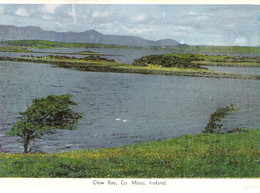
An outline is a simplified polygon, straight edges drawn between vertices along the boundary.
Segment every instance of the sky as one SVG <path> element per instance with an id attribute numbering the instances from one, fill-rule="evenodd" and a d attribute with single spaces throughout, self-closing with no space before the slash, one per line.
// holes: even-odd
<path id="1" fill-rule="evenodd" d="M 28 4 L 24 5 L 20 4 L 0 4 L 0 25 L 13 25 L 21 27 L 28 26 L 37 26 L 45 30 L 52 30 L 60 32 L 72 31 L 79 32 L 91 29 L 107 35 L 109 34 L 138 36 L 149 40 L 170 39 L 174 39 L 181 43 L 185 43 L 191 45 L 223 45 L 227 46 L 231 45 L 246 46 L 260 46 L 260 5 L 164 5 L 160 4 L 150 5 L 109 5 L 101 4 L 97 5 L 86 4 L 82 5 L 76 4 L 40 4 L 36 5 Z"/>

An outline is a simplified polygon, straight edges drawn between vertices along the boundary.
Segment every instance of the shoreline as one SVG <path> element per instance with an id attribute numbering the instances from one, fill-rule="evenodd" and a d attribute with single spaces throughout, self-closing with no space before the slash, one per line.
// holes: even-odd
<path id="1" fill-rule="evenodd" d="M 55 177 L 88 178 L 123 178 L 127 177 L 136 178 L 170 178 L 180 178 L 187 177 L 191 178 L 198 177 L 220 177 L 224 178 L 233 177 L 259 177 L 259 173 L 258 156 L 260 152 L 258 148 L 259 144 L 258 140 L 260 133 L 260 129 L 248 129 L 242 132 L 237 132 L 221 134 L 205 134 L 205 133 L 186 135 L 179 137 L 154 141 L 142 142 L 136 144 L 120 146 L 113 148 L 89 149 L 68 152 L 46 153 L 32 153 L 24 154 L 0 153 L 0 177 Z"/>
<path id="2" fill-rule="evenodd" d="M 169 67 L 161 67 L 159 68 L 155 66 L 139 66 L 127 64 L 118 63 L 111 60 L 104 59 L 102 58 L 97 60 L 75 59 L 77 58 L 63 57 L 58 58 L 52 57 L 0 57 L 0 61 L 28 62 L 29 63 L 45 63 L 57 66 L 58 67 L 67 68 L 81 71 L 102 72 L 127 73 L 150 74 L 163 75 L 186 76 L 196 77 L 215 78 L 224 78 L 243 79 L 247 79 L 260 80 L 260 75 L 247 75 L 227 73 L 214 71 L 210 71 L 205 69 L 185 68 Z"/>

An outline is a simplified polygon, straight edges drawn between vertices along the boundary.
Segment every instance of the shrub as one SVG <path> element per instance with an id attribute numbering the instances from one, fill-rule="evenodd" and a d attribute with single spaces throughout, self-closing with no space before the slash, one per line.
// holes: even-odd
<path id="1" fill-rule="evenodd" d="M 189 68 L 202 68 L 200 67 L 202 66 L 191 63 L 191 62 L 193 58 L 191 57 L 180 57 L 170 54 L 167 54 L 163 55 L 154 55 L 144 56 L 138 59 L 134 60 L 133 65 L 142 66 L 146 66 L 146 64 L 156 65 L 160 65 L 163 67 L 170 67 Z"/>
<path id="2" fill-rule="evenodd" d="M 71 95 L 52 95 L 45 97 L 38 99 L 34 99 L 32 105 L 28 107 L 25 112 L 18 112 L 21 116 L 14 126 L 8 131 L 6 133 L 7 136 L 16 136 L 21 137 L 24 148 L 24 153 L 29 153 L 28 149 L 30 142 L 36 138 L 39 138 L 45 134 L 56 129 L 66 129 L 70 130 L 74 129 L 79 119 L 83 117 L 83 113 L 77 113 L 70 109 L 70 105 L 78 105 L 73 101 L 69 99 L 73 96 Z"/>
<path id="3" fill-rule="evenodd" d="M 232 104 L 224 106 L 222 106 L 218 107 L 216 111 L 212 114 L 211 113 L 210 118 L 208 123 L 203 133 L 213 133 L 221 130 L 223 125 L 219 122 L 223 120 L 223 119 L 228 117 L 231 113 L 231 112 L 238 111 L 238 105 Z"/>

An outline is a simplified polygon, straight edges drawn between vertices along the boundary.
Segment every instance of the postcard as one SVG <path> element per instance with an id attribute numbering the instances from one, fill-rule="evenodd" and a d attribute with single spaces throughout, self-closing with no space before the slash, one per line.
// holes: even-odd
<path id="1" fill-rule="evenodd" d="M 187 1 L 64 1 L 42 1 L 4 1 L 0 6 L 0 178 L 1 187 L 7 188 L 23 187 L 29 183 L 31 188 L 47 188 L 54 181 L 56 187 L 64 190 L 71 187 L 84 190 L 86 187 L 94 189 L 131 191 L 136 188 L 141 191 L 169 189 L 192 191 L 203 185 L 212 190 L 247 188 L 253 191 L 259 189 L 260 85 L 260 5 L 257 1 L 237 2 L 215 2 L 203 1 L 195 3 Z M 12 187 L 12 182 L 18 185 Z"/>

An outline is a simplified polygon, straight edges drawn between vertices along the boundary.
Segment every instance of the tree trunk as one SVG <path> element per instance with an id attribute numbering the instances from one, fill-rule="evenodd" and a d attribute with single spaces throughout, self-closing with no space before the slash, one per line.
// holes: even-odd
<path id="1" fill-rule="evenodd" d="M 26 141 L 24 141 L 24 153 L 28 153 L 28 148 L 30 141 L 30 137 L 27 136 Z"/>
<path id="2" fill-rule="evenodd" d="M 28 143 L 26 143 L 28 142 L 24 143 L 24 153 L 28 153 Z"/>

